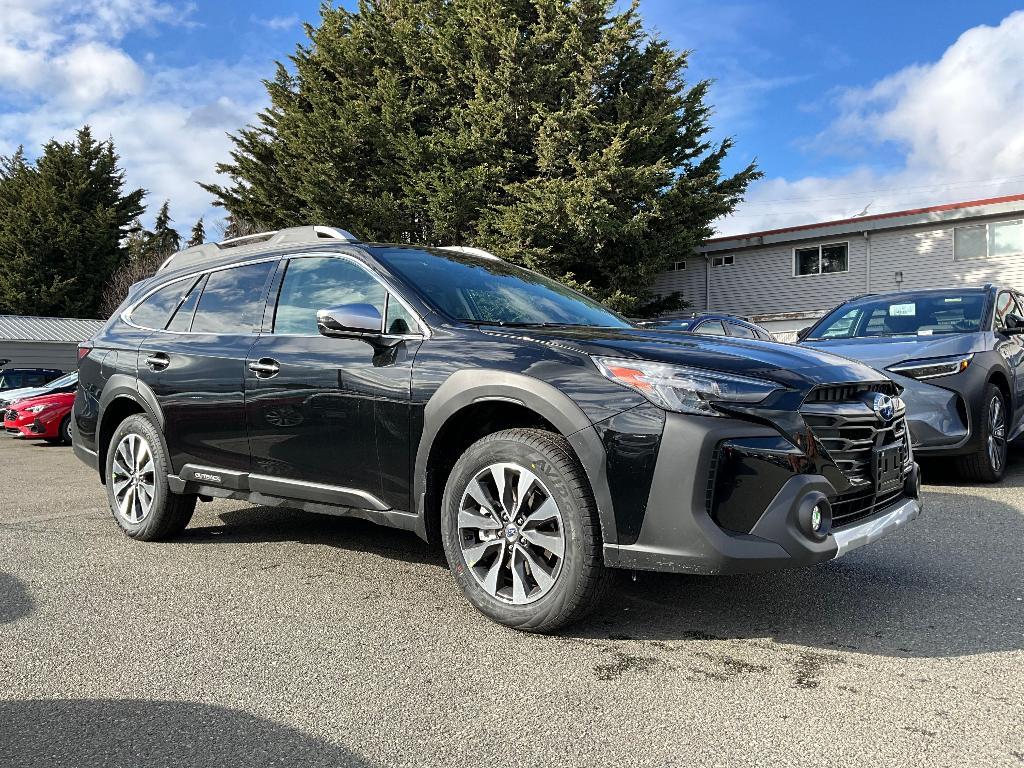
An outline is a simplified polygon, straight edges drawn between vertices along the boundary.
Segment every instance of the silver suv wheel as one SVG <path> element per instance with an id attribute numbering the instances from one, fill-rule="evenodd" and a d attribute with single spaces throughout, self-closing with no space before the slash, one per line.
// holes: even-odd
<path id="1" fill-rule="evenodd" d="M 155 486 L 155 468 L 152 451 L 147 440 L 138 434 L 131 433 L 124 436 L 116 447 L 112 468 L 113 491 L 117 512 L 129 523 L 136 524 L 144 520 L 151 510 L 156 491 Z"/>
<path id="2" fill-rule="evenodd" d="M 550 492 L 533 472 L 515 463 L 494 463 L 479 472 L 470 480 L 462 495 L 458 515 L 458 532 L 463 556 L 476 582 L 490 595 L 501 601 L 516 605 L 532 603 L 547 594 L 557 582 L 565 551 L 565 535 L 561 513 Z"/>

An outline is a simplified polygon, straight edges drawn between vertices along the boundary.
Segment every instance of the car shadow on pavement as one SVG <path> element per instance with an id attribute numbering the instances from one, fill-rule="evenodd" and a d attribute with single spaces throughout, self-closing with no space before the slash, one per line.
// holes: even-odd
<path id="1" fill-rule="evenodd" d="M 369 766 L 371 762 L 340 747 L 281 724 L 242 711 L 219 706 L 187 702 L 114 699 L 34 700 L 0 702 L 0 763 L 13 767 L 80 768 L 84 766 L 158 766 L 162 768 L 204 768 L 216 766 L 245 766 L 252 768 L 283 765 L 308 767 Z"/>
<path id="2" fill-rule="evenodd" d="M 635 581 L 620 576 L 614 596 L 601 612 L 569 634 L 585 637 L 659 640 L 772 638 L 777 642 L 898 657 L 949 657 L 1024 649 L 1024 592 L 1021 567 L 1021 542 L 1024 537 L 1024 517 L 1019 510 L 984 497 L 930 492 L 926 494 L 924 515 L 902 532 L 833 561 L 814 567 L 744 576 L 692 576 L 640 573 Z M 929 517 L 929 510 L 942 509 L 942 518 Z"/>
<path id="3" fill-rule="evenodd" d="M 0 624 L 12 622 L 30 614 L 34 607 L 34 602 L 29 591 L 23 582 L 12 574 L 0 572 Z"/>
<path id="4" fill-rule="evenodd" d="M 326 545 L 347 550 L 365 552 L 397 560 L 435 566 L 448 569 L 441 549 L 429 545 L 412 532 L 380 526 L 360 519 L 319 514 L 281 507 L 254 506 L 218 513 L 223 526 L 190 525 L 176 542 L 191 544 L 272 542 L 276 541 Z"/>

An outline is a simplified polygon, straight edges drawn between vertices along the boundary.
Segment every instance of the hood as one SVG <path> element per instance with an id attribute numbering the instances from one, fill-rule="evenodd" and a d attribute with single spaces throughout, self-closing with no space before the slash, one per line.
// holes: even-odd
<path id="1" fill-rule="evenodd" d="M 495 328 L 486 331 L 547 344 L 559 344 L 589 355 L 642 359 L 689 366 L 771 380 L 793 389 L 806 389 L 809 385 L 872 382 L 883 380 L 886 376 L 856 361 L 806 347 L 780 343 L 726 337 L 697 335 L 678 331 L 659 331 L 655 329 L 560 328 Z"/>
<path id="2" fill-rule="evenodd" d="M 25 399 L 34 397 L 46 391 L 46 387 L 24 387 L 0 392 L 0 403 L 13 403 Z"/>
<path id="3" fill-rule="evenodd" d="M 832 339 L 801 342 L 800 346 L 826 351 L 861 361 L 875 368 L 883 369 L 906 361 L 942 357 L 986 351 L 985 335 L 981 333 L 957 333 L 937 336 L 906 336 Z"/>
<path id="4" fill-rule="evenodd" d="M 73 404 L 75 397 L 75 393 L 54 393 L 19 399 L 15 405 L 18 410 L 37 405 L 69 405 Z"/>

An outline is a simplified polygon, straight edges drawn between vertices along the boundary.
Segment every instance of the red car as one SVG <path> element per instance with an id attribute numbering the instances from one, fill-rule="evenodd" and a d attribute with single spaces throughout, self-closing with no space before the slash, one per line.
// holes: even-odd
<path id="1" fill-rule="evenodd" d="M 20 401 L 9 406 L 3 413 L 3 424 L 5 431 L 21 437 L 34 439 L 41 438 L 53 443 L 64 444 L 71 444 L 71 412 L 75 397 L 75 392 L 68 392 L 45 395 Z"/>

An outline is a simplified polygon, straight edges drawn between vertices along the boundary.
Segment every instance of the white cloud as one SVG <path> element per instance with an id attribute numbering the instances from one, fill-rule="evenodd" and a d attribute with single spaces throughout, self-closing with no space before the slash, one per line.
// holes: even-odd
<path id="1" fill-rule="evenodd" d="M 0 117 L 0 154 L 8 154 L 23 143 L 30 155 L 51 138 L 66 140 L 83 124 L 89 124 L 98 138 L 113 137 L 130 188 L 145 187 L 150 221 L 161 201 L 170 198 L 172 216 L 184 234 L 199 215 L 210 216 L 210 196 L 194 182 L 214 180 L 214 164 L 228 158 L 230 143 L 226 133 L 239 130 L 265 105 L 266 95 L 259 78 L 273 65 L 204 63 L 184 68 L 162 66 L 159 57 L 149 54 L 136 61 L 118 45 L 126 34 L 158 25 L 192 25 L 192 8 L 147 0 L 81 0 L 74 4 L 58 0 L 1 0 L 5 22 L 0 29 Z"/>
<path id="2" fill-rule="evenodd" d="M 298 25 L 301 21 L 299 17 L 294 15 L 288 16 L 276 16 L 268 18 L 261 18 L 254 16 L 250 17 L 251 21 L 272 30 L 279 31 L 289 29 Z"/>
<path id="3" fill-rule="evenodd" d="M 811 143 L 817 150 L 861 158 L 877 153 L 901 158 L 893 168 L 881 168 L 865 163 L 838 177 L 770 178 L 753 185 L 736 214 L 718 223 L 723 235 L 852 216 L 870 204 L 869 213 L 1024 192 L 1024 12 L 1014 12 L 995 27 L 981 25 L 966 31 L 936 62 L 908 67 L 867 87 L 846 90 L 835 97 L 840 116 Z"/>

